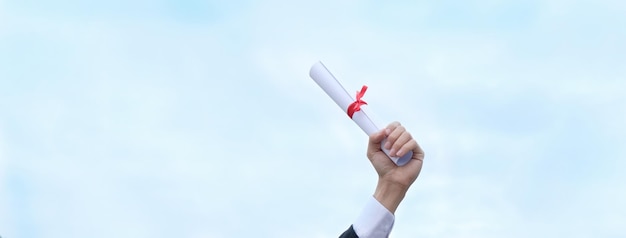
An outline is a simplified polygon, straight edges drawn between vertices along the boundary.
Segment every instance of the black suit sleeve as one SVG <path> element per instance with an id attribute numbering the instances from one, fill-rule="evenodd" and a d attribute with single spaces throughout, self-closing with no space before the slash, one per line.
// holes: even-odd
<path id="1" fill-rule="evenodd" d="M 341 238 L 358 238 L 358 237 L 354 230 L 352 226 L 350 226 L 348 230 L 347 230 L 342 234 L 338 237 Z"/>

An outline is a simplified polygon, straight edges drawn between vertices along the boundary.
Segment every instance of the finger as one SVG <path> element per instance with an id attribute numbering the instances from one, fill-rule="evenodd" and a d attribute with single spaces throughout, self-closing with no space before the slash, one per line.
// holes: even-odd
<path id="1" fill-rule="evenodd" d="M 392 134 L 392 133 L 396 128 L 401 126 L 400 122 L 394 121 L 387 126 L 385 130 L 385 134 L 387 137 Z M 386 149 L 390 149 L 391 147 L 391 143 L 389 143 L 385 145 Z"/>
<path id="2" fill-rule="evenodd" d="M 412 136 L 409 132 L 405 131 L 400 136 L 392 146 L 392 149 L 390 150 L 390 154 L 396 156 L 400 157 L 410 150 L 410 149 L 405 148 L 410 144 L 406 144 L 412 140 Z"/>
<path id="3" fill-rule="evenodd" d="M 409 151 L 413 151 L 414 156 L 416 153 L 417 155 L 416 148 L 418 148 L 419 147 L 417 143 L 414 139 L 411 138 L 411 139 L 402 145 L 400 149 L 398 149 L 396 153 L 398 157 L 401 157 L 405 155 Z"/>
<path id="4" fill-rule="evenodd" d="M 402 168 L 404 168 L 410 173 L 415 175 L 416 179 L 419 175 L 423 164 L 423 159 L 418 159 L 415 157 L 416 153 L 414 153 L 414 155 L 412 159 Z M 424 157 L 419 157 L 422 158 Z"/>
<path id="5" fill-rule="evenodd" d="M 414 140 L 410 143 L 414 144 L 410 146 L 410 147 L 413 152 L 413 154 L 412 159 L 423 160 L 425 155 L 424 151 L 422 149 L 418 143 Z"/>
<path id="6" fill-rule="evenodd" d="M 385 148 L 389 150 L 390 150 L 392 146 L 400 136 L 402 133 L 406 131 L 406 130 L 403 126 L 398 124 L 388 135 L 386 145 L 385 143 Z"/>
<path id="7" fill-rule="evenodd" d="M 385 132 L 386 136 L 389 136 L 393 130 L 399 126 L 401 126 L 401 124 L 399 122 L 395 121 L 391 123 L 386 127 Z"/>
<path id="8" fill-rule="evenodd" d="M 383 130 L 376 132 L 372 134 L 369 136 L 369 140 L 370 144 L 380 144 L 383 139 L 385 138 L 385 134 Z"/>
<path id="9" fill-rule="evenodd" d="M 381 150 L 381 145 L 380 145 L 385 136 L 384 130 L 380 130 L 382 131 L 379 131 L 370 135 L 369 137 L 368 152 L 368 157 Z"/>

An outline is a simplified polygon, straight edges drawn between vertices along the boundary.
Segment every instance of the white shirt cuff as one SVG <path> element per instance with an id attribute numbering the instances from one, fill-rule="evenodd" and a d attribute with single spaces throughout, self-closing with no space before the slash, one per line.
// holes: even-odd
<path id="1" fill-rule="evenodd" d="M 394 222 L 395 218 L 393 214 L 389 211 L 379 202 L 372 196 L 359 216 L 353 226 L 355 233 L 361 238 L 383 238 L 388 237 L 393 227 Z"/>

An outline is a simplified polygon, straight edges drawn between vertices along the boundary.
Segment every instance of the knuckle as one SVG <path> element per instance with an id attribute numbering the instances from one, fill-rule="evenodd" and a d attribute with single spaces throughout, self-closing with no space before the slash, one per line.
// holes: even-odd
<path id="1" fill-rule="evenodd" d="M 395 121 L 391 123 L 388 125 L 388 128 L 393 129 L 399 126 L 401 126 L 401 124 L 399 122 Z"/>

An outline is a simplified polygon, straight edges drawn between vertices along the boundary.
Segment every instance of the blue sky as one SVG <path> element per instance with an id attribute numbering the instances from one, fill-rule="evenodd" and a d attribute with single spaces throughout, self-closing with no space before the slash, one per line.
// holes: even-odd
<path id="1" fill-rule="evenodd" d="M 540 1 L 340 1 L 297 2 L 291 1 L 14 1 L 0 0 L 0 237 L 335 237 L 349 226 L 375 188 L 376 176 L 364 155 L 367 138 L 308 77 L 309 66 L 321 59 L 351 92 L 366 84 L 370 87 L 365 99 L 382 124 L 396 120 L 404 123 L 427 153 L 424 169 L 397 212 L 393 237 L 622 237 L 626 235 L 626 177 L 620 169 L 626 166 L 626 95 L 626 3 L 613 0 L 585 1 L 544 0 Z"/>

